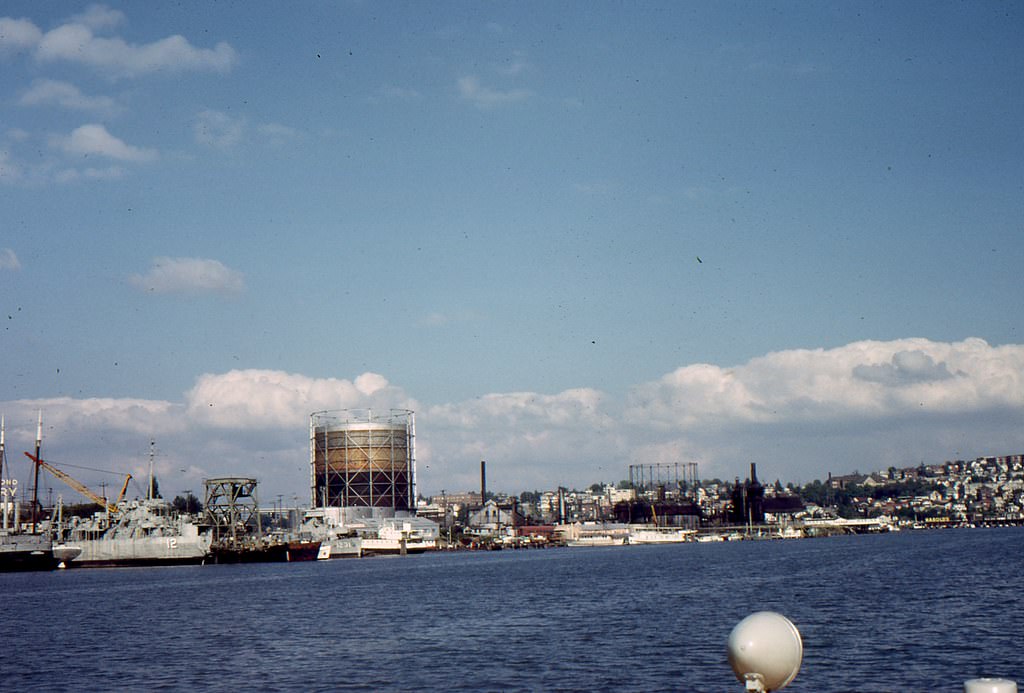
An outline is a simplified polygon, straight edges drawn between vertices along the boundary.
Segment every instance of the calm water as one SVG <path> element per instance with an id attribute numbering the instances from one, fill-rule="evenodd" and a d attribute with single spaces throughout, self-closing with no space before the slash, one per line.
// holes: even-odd
<path id="1" fill-rule="evenodd" d="M 782 542 L 749 542 L 434 555 L 292 564 L 61 571 L 35 574 L 1 574 L 0 689 L 5 690 L 422 691 L 543 690 L 743 691 L 727 666 L 724 649 L 731 627 L 752 611 L 771 608 L 789 616 L 803 632 L 806 657 L 791 691 L 961 691 L 964 679 L 988 674 L 1023 681 L 1021 577 L 1024 573 L 1024 529 L 920 532 Z"/>

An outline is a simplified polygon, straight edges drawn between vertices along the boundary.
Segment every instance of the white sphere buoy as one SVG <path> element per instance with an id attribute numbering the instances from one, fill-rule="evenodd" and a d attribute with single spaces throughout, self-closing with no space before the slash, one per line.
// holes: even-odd
<path id="1" fill-rule="evenodd" d="M 969 680 L 964 683 L 964 693 L 1018 693 L 1018 688 L 1016 683 L 1010 680 L 994 678 L 978 678 Z"/>
<path id="2" fill-rule="evenodd" d="M 775 612 L 764 611 L 752 614 L 745 618 L 734 627 L 728 639 L 728 661 L 739 681 L 759 681 L 766 691 L 780 690 L 793 681 L 799 671 L 802 660 L 803 646 L 799 631 L 789 619 Z"/>

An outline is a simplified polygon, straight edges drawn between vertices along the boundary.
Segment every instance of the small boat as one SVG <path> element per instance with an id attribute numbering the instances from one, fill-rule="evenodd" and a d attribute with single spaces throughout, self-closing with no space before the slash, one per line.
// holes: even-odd
<path id="1" fill-rule="evenodd" d="M 371 531 L 364 533 L 361 539 L 361 550 L 364 555 L 421 553 L 437 549 L 437 540 L 419 527 L 413 527 L 410 521 L 393 520 L 384 522 L 375 532 Z"/>
<path id="2" fill-rule="evenodd" d="M 629 531 L 628 544 L 657 544 L 680 543 L 692 541 L 696 534 L 696 530 L 690 530 L 678 528 L 636 527 L 631 526 Z"/>
<path id="3" fill-rule="evenodd" d="M 609 534 L 596 534 L 592 535 L 582 536 L 578 538 L 567 541 L 567 546 L 574 547 L 620 546 L 627 544 L 627 536 L 613 536 Z"/>

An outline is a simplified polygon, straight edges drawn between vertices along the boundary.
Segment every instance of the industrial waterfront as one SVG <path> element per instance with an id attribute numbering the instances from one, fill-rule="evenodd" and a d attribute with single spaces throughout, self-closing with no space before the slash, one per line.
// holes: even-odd
<path id="1" fill-rule="evenodd" d="M 438 550 L 616 546 L 760 539 L 787 539 L 936 527 L 1014 525 L 1024 521 L 1024 455 L 1010 455 L 902 469 L 891 467 L 884 473 L 836 477 L 800 488 L 760 483 L 755 462 L 744 482 L 700 481 L 697 463 L 629 465 L 629 479 L 616 486 L 596 484 L 584 492 L 566 489 L 513 496 L 487 491 L 485 460 L 479 463 L 480 490 L 425 499 L 417 493 L 414 411 L 393 409 L 321 411 L 309 415 L 309 507 L 260 507 L 257 478 L 219 477 L 204 480 L 204 499 L 176 497 L 172 503 L 159 495 L 153 469 L 152 443 L 147 488 L 143 498 L 125 499 L 131 476 L 126 474 L 116 499 L 101 495 L 41 457 L 43 421 L 39 412 L 35 451 L 23 453 L 32 463 L 31 493 L 17 494 L 17 480 L 5 476 L 0 510 L 0 570 L 222 563 L 290 562 L 387 554 L 413 554 Z M 39 497 L 40 474 L 46 472 L 91 501 L 92 505 L 42 507 Z M 0 420 L 0 458 L 8 471 L 4 425 Z"/>
<path id="2" fill-rule="evenodd" d="M 441 690 L 626 690 L 719 692 L 742 689 L 725 662 L 725 643 L 731 628 L 750 612 L 768 608 L 790 616 L 804 635 L 804 664 L 789 690 L 806 692 L 961 691 L 965 679 L 985 675 L 1024 680 L 1016 642 L 1024 627 L 1024 614 L 1017 608 L 1017 578 L 1024 568 L 1021 527 L 833 537 L 827 541 L 746 542 L 574 550 L 428 554 L 414 560 L 322 561 L 305 563 L 48 572 L 0 575 L 6 623 L 15 624 L 20 637 L 5 639 L 2 687 L 11 690 L 93 690 L 235 690 L 242 685 L 263 690 L 358 691 Z"/>

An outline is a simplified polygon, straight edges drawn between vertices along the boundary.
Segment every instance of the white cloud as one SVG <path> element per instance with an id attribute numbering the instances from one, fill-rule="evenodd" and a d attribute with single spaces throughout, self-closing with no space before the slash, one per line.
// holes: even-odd
<path id="1" fill-rule="evenodd" d="M 104 32 L 123 24 L 125 20 L 123 13 L 103 5 L 93 4 L 85 11 L 45 34 L 29 19 L 0 18 L 0 54 L 33 49 L 35 57 L 42 62 L 64 61 L 87 65 L 113 77 L 132 77 L 155 72 L 176 73 L 187 71 L 210 71 L 225 73 L 231 70 L 239 59 L 235 51 L 227 42 L 220 42 L 212 49 L 193 46 L 187 39 L 179 35 L 173 35 L 150 43 L 134 44 L 117 37 L 111 38 L 96 36 L 94 32 Z"/>
<path id="2" fill-rule="evenodd" d="M 925 339 L 906 339 L 887 342 L 861 341 L 833 349 L 793 350 L 768 354 L 729 369 L 703 363 L 682 367 L 658 380 L 634 387 L 624 417 L 631 427 L 640 426 L 652 432 L 652 443 L 674 441 L 696 458 L 719 466 L 731 460 L 769 461 L 776 470 L 772 476 L 809 479 L 833 470 L 883 468 L 891 464 L 911 464 L 922 459 L 945 460 L 961 451 L 992 455 L 1008 447 L 1024 446 L 1024 436 L 1005 424 L 1024 415 L 1024 346 L 993 347 L 976 338 L 954 343 L 933 342 Z"/>
<path id="3" fill-rule="evenodd" d="M 13 271 L 20 270 L 21 266 L 17 256 L 13 250 L 9 248 L 0 248 L 0 270 L 11 270 Z"/>
<path id="4" fill-rule="evenodd" d="M 198 143 L 219 148 L 228 148 L 239 144 L 242 140 L 246 124 L 244 119 L 233 118 L 222 112 L 207 109 L 199 113 L 194 124 L 194 132 L 195 138 Z"/>
<path id="5" fill-rule="evenodd" d="M 74 434 L 95 430 L 149 434 L 182 432 L 184 424 L 180 416 L 181 406 L 166 401 L 129 398 L 98 398 L 76 399 L 68 397 L 21 400 L 17 405 L 25 409 L 44 412 L 44 421 L 48 427 L 57 428 L 69 434 Z M 23 427 L 28 425 L 23 421 Z"/>
<path id="6" fill-rule="evenodd" d="M 122 161 L 137 163 L 151 161 L 159 157 L 156 150 L 136 147 L 128 144 L 109 133 L 103 125 L 97 124 L 86 124 L 77 128 L 69 135 L 65 137 L 55 137 L 51 139 L 52 144 L 69 154 L 86 156 L 93 155 L 98 155 Z"/>
<path id="7" fill-rule="evenodd" d="M 406 405 L 409 399 L 399 390 L 392 387 L 384 377 L 373 373 L 362 374 L 353 381 L 333 378 L 320 379 L 273 370 L 246 369 L 220 374 L 203 374 L 186 396 L 186 408 L 191 421 L 207 426 L 230 429 L 285 429 L 304 426 L 311 412 L 335 409 L 362 408 L 392 408 Z"/>
<path id="8" fill-rule="evenodd" d="M 63 60 L 88 65 L 112 76 L 131 77 L 154 72 L 213 71 L 223 73 L 229 72 L 238 60 L 233 48 L 225 42 L 218 43 L 213 49 L 197 48 L 181 35 L 175 35 L 146 44 L 131 44 L 120 38 L 106 38 L 94 36 L 91 26 L 79 23 L 69 23 L 47 32 L 39 41 L 36 53 L 37 59 L 46 62 Z"/>
<path id="9" fill-rule="evenodd" d="M 478 107 L 484 109 L 524 101 L 532 95 L 530 91 L 523 89 L 501 90 L 481 85 L 479 78 L 475 76 L 464 76 L 458 80 L 458 87 L 461 97 Z"/>
<path id="10" fill-rule="evenodd" d="M 42 38 L 42 33 L 34 23 L 27 19 L 17 19 L 6 17 L 0 17 L 0 55 L 16 52 L 20 50 L 34 48 Z"/>
<path id="11" fill-rule="evenodd" d="M 171 489 L 200 488 L 202 476 L 246 475 L 260 478 L 262 493 L 308 495 L 308 415 L 313 411 L 348 408 L 407 408 L 416 411 L 416 444 L 420 487 L 426 493 L 477 488 L 480 459 L 488 462 L 488 487 L 512 492 L 626 479 L 629 465 L 698 461 L 701 478 L 745 476 L 752 461 L 765 480 L 805 481 L 829 474 L 1024 451 L 1024 345 L 992 346 L 977 338 L 951 343 L 908 339 L 885 342 L 863 341 L 831 349 L 800 349 L 771 353 L 729 368 L 710 364 L 691 364 L 635 388 L 624 402 L 589 387 L 554 393 L 517 392 L 485 394 L 462 402 L 420 404 L 379 373 L 364 373 L 351 379 L 321 378 L 275 370 L 250 369 L 201 375 L 180 403 L 131 399 L 35 400 L 1 404 L 16 443 L 31 443 L 36 409 L 42 406 L 52 448 L 79 464 L 108 467 L 107 456 L 124 457 L 122 450 L 137 450 L 129 465 L 144 461 L 149 436 L 156 436 L 167 453 L 162 466 Z"/>
<path id="12" fill-rule="evenodd" d="M 82 13 L 75 15 L 70 18 L 70 23 L 84 25 L 95 31 L 102 31 L 108 29 L 112 29 L 124 23 L 126 19 L 124 14 L 105 5 L 99 4 L 92 4 Z"/>
<path id="13" fill-rule="evenodd" d="M 159 257 L 154 259 L 149 271 L 144 275 L 132 275 L 129 279 L 131 284 L 142 290 L 158 293 L 238 293 L 244 289 L 244 276 L 239 272 L 227 267 L 220 262 L 212 259 Z"/>
<path id="14" fill-rule="evenodd" d="M 109 97 L 101 96 L 90 97 L 85 95 L 75 86 L 69 83 L 55 80 L 42 79 L 34 81 L 31 87 L 23 93 L 18 102 L 22 106 L 55 105 L 68 109 L 90 112 L 108 115 L 116 113 L 119 109 L 115 101 Z"/>
<path id="15" fill-rule="evenodd" d="M 654 382 L 635 387 L 629 412 L 630 419 L 670 427 L 720 427 L 746 423 L 770 424 L 774 422 L 856 420 L 901 415 L 924 408 L 927 412 L 951 414 L 993 407 L 1024 406 L 1024 348 L 992 348 L 982 340 L 972 339 L 957 343 L 942 343 L 921 339 L 907 339 L 888 342 L 857 342 L 830 350 L 793 350 L 769 354 L 728 370 L 704 363 L 683 367 Z"/>

